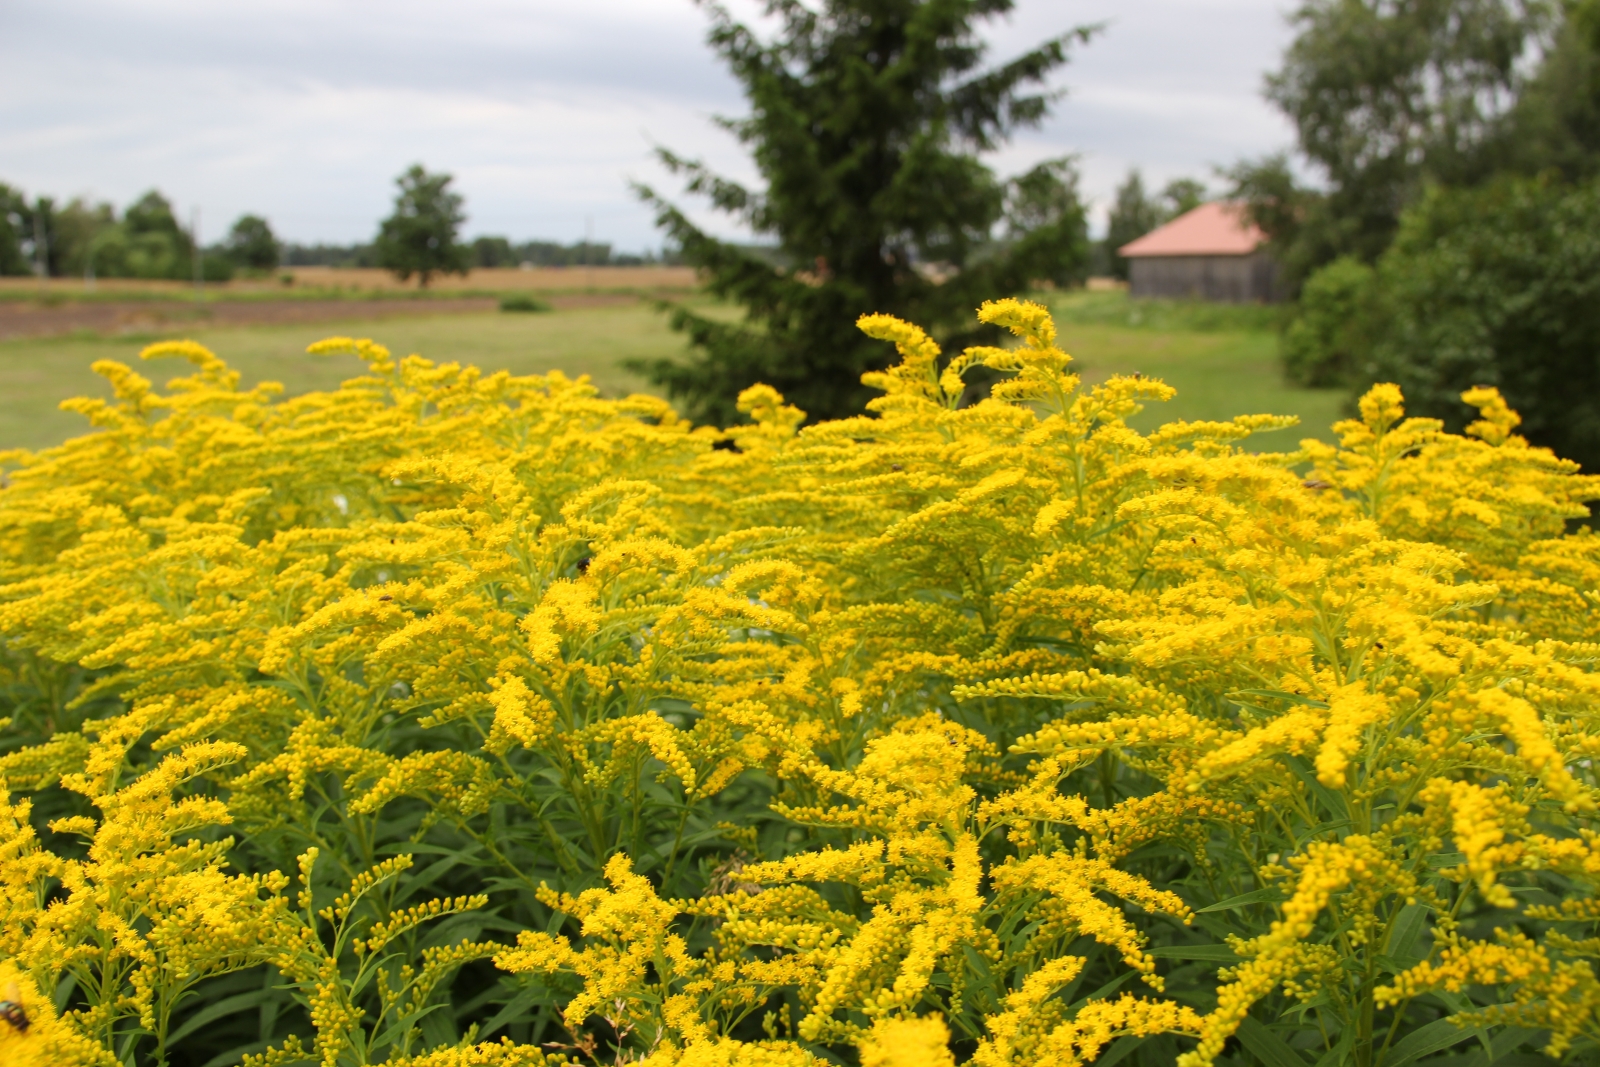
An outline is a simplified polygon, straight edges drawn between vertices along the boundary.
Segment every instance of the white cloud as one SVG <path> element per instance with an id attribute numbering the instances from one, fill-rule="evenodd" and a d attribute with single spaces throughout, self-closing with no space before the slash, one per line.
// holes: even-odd
<path id="1" fill-rule="evenodd" d="M 596 236 L 633 249 L 658 244 L 649 213 L 627 190 L 630 177 L 674 188 L 652 160 L 652 145 L 665 144 L 749 180 L 754 171 L 730 136 L 709 123 L 710 114 L 743 109 L 737 86 L 704 45 L 705 15 L 686 0 L 595 0 L 580 6 L 548 0 L 403 0 L 381 5 L 350 0 L 234 0 L 8 0 L 0 53 L 0 178 L 34 192 L 91 195 L 124 204 L 150 187 L 161 187 L 183 211 L 199 205 L 211 234 L 246 210 L 265 214 L 291 239 L 348 241 L 368 238 L 389 206 L 392 177 L 414 160 L 455 173 L 471 214 L 470 231 L 576 239 L 591 218 Z M 1080 154 L 1087 192 L 1103 203 L 1129 166 L 1140 165 L 1154 184 L 1287 144 L 1287 128 L 1258 97 L 1262 72 L 1274 64 L 1288 34 L 1272 0 L 1022 0 L 1015 14 L 988 32 L 999 60 L 1074 25 L 1105 20 L 1108 29 L 1075 56 L 1058 81 L 1070 92 L 1041 130 L 1026 131 L 994 158 L 1007 171 L 1068 151 Z"/>

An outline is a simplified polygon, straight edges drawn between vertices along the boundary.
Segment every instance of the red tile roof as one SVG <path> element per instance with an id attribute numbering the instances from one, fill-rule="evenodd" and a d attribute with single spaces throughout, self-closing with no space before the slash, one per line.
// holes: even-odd
<path id="1" fill-rule="evenodd" d="M 1212 202 L 1201 205 L 1147 234 L 1121 247 L 1118 251 L 1120 255 L 1131 258 L 1161 256 L 1227 255 L 1248 255 L 1266 241 L 1265 233 L 1242 217 L 1243 205 L 1225 202 Z"/>

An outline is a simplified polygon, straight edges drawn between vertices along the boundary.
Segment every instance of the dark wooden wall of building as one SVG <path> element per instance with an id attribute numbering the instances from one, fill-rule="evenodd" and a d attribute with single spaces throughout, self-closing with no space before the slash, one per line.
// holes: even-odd
<path id="1" fill-rule="evenodd" d="M 1265 252 L 1239 256 L 1144 256 L 1130 259 L 1130 295 L 1136 297 L 1192 298 L 1220 302 L 1276 302 L 1279 298 L 1276 265 Z"/>

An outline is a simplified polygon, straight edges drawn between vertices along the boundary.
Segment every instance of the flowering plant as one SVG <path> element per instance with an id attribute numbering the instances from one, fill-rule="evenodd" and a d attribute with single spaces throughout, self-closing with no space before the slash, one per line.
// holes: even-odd
<path id="1" fill-rule="evenodd" d="M 948 357 L 917 327 L 880 315 L 860 325 L 901 352 L 865 416 L 813 425 L 765 386 L 742 395 L 748 425 L 693 428 L 657 399 L 602 400 L 583 379 L 498 375 L 334 338 L 313 351 L 359 356 L 367 370 L 335 391 L 284 400 L 189 341 L 144 350 L 193 365 L 162 392 L 125 365 L 100 362 L 115 399 L 71 401 L 97 431 L 37 455 L 11 452 L 0 502 L 0 779 L 0 984 L 14 1010 L 0 1025 L 5 1064 L 499 1065 L 644 1062 L 652 1067 L 1145 1064 L 1399 1067 L 1477 1048 L 1485 1063 L 1521 1049 L 1592 1056 L 1600 1046 L 1599 918 L 1600 540 L 1580 525 L 1600 481 L 1515 435 L 1517 416 L 1488 388 L 1464 395 L 1482 416 L 1462 437 L 1404 413 L 1398 389 L 1376 386 L 1330 444 L 1258 453 L 1248 439 L 1294 421 L 1263 414 L 1135 432 L 1126 420 L 1173 390 L 1137 375 L 1082 387 L 1043 307 L 1007 299 L 979 311 L 1018 341 Z M 1003 376 L 987 399 L 962 407 L 963 373 L 980 363 Z"/>

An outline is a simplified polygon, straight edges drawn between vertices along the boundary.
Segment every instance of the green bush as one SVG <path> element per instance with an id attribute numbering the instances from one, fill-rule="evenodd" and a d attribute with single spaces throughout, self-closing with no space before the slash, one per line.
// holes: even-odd
<path id="1" fill-rule="evenodd" d="M 1600 469 L 1600 181 L 1568 186 L 1545 180 L 1509 179 L 1471 190 L 1434 190 L 1405 215 L 1396 241 L 1379 262 L 1376 279 L 1386 310 L 1376 328 L 1372 356 L 1353 384 L 1390 380 L 1402 387 L 1411 413 L 1442 418 L 1450 429 L 1460 428 L 1473 417 L 1459 394 L 1473 385 L 1494 385 L 1523 417 L 1522 431 L 1530 440 L 1582 463 L 1586 470 Z M 1334 322 L 1330 341 L 1351 328 Z"/>
<path id="2" fill-rule="evenodd" d="M 1374 268 L 1348 255 L 1328 264 L 1309 277 L 1303 289 L 1296 315 L 1290 322 L 1283 337 L 1282 353 L 1286 378 L 1297 385 L 1323 387 L 1351 384 L 1357 375 L 1357 369 L 1370 355 L 1374 334 L 1382 326 Z"/>
<path id="3" fill-rule="evenodd" d="M 519 312 L 524 313 L 547 312 L 553 309 L 550 305 L 530 295 L 524 294 L 514 294 L 502 297 L 499 302 L 499 309 L 503 312 Z"/>

